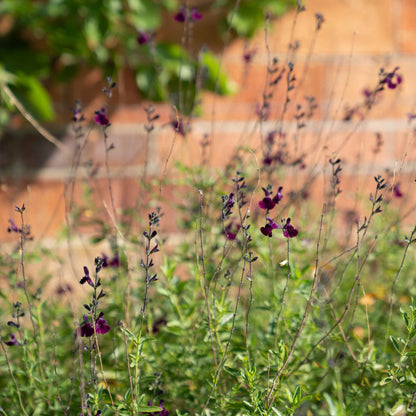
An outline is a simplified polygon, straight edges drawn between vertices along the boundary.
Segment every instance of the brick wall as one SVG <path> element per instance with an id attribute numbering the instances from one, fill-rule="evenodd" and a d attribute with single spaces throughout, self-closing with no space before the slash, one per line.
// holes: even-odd
<path id="1" fill-rule="evenodd" d="M 374 189 L 372 176 L 390 170 L 392 179 L 399 182 L 405 197 L 398 201 L 411 208 L 415 173 L 416 148 L 412 125 L 407 118 L 408 113 L 416 112 L 416 2 L 412 0 L 310 0 L 305 2 L 307 10 L 298 16 L 292 42 L 299 41 L 299 47 L 294 58 L 297 87 L 291 94 L 292 100 L 282 121 L 281 117 L 285 94 L 285 82 L 279 83 L 272 100 L 269 117 L 260 130 L 256 108 L 262 103 L 269 57 L 277 57 L 282 65 L 287 61 L 295 10 L 271 23 L 267 33 L 268 56 L 264 31 L 257 34 L 247 48 L 257 51 L 248 66 L 242 58 L 245 48 L 244 41 L 230 42 L 223 56 L 223 66 L 236 84 L 238 92 L 232 96 L 220 97 L 207 93 L 202 98 L 202 116 L 192 120 L 192 131 L 184 138 L 175 134 L 169 123 L 174 116 L 174 110 L 166 105 L 154 105 L 160 116 L 150 142 L 147 175 L 160 177 L 166 159 L 174 143 L 167 174 L 177 159 L 190 165 L 201 164 L 202 158 L 201 141 L 206 134 L 210 141 L 210 165 L 218 169 L 227 163 L 238 145 L 248 146 L 259 153 L 261 135 L 280 128 L 291 138 L 296 129 L 296 102 L 305 103 L 304 96 L 314 96 L 319 107 L 298 136 L 298 154 L 306 153 L 304 174 L 313 169 L 317 174 L 317 183 L 310 191 L 318 203 L 323 199 L 325 180 L 322 172 L 329 172 L 328 160 L 337 150 L 343 164 L 343 194 L 347 208 L 349 191 L 368 193 Z M 48 126 L 65 145 L 64 151 L 57 149 L 27 126 L 8 134 L 0 143 L 1 184 L 0 189 L 0 224 L 6 224 L 8 219 L 14 216 L 14 203 L 28 206 L 27 219 L 35 236 L 54 236 L 64 223 L 64 185 L 71 173 L 75 141 L 71 126 L 65 122 L 71 118 L 70 108 L 79 97 L 84 104 L 86 116 L 92 117 L 94 110 L 100 109 L 105 97 L 100 93 L 103 83 L 99 71 L 86 72 L 69 86 L 51 86 L 58 113 L 59 126 Z M 110 123 L 110 140 L 116 147 L 110 153 L 111 174 L 114 179 L 115 204 L 118 208 L 133 204 L 140 190 L 139 183 L 144 171 L 146 143 L 144 102 L 135 91 L 132 75 L 125 71 L 119 76 L 117 90 L 109 105 Z M 386 90 L 362 123 L 357 113 L 350 122 L 343 121 L 346 107 L 352 108 L 364 100 L 363 90 L 377 85 L 379 69 L 393 70 L 397 65 L 404 81 L 394 90 Z M 109 202 L 105 187 L 105 155 L 102 134 L 93 125 L 81 161 L 91 160 L 99 167 L 97 183 L 103 186 L 102 199 Z M 317 34 L 315 13 L 322 13 L 325 21 Z M 204 26 L 196 35 L 197 42 L 209 34 L 209 26 Z M 377 133 L 381 134 L 383 144 L 376 153 Z M 0 240 L 10 239 L 2 226 L 0 230 Z M 295 180 L 285 179 L 285 184 L 295 187 L 300 176 Z"/>

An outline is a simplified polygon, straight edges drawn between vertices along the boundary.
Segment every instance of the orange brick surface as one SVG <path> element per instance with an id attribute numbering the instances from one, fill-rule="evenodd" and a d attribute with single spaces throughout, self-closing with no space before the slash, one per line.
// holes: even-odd
<path id="1" fill-rule="evenodd" d="M 294 158 L 304 155 L 305 171 L 296 167 L 287 169 L 287 183 L 298 189 L 303 183 L 308 172 L 317 171 L 320 178 L 307 191 L 321 205 L 328 179 L 323 178 L 323 172 L 329 173 L 328 159 L 333 156 L 342 158 L 345 197 L 362 188 L 376 174 L 388 172 L 393 173 L 407 192 L 411 193 L 416 167 L 415 121 L 407 123 L 408 114 L 416 113 L 416 3 L 412 0 L 305 0 L 306 10 L 298 15 L 294 26 L 295 10 L 270 23 L 267 30 L 267 43 L 264 29 L 258 32 L 248 44 L 248 49 L 256 51 L 249 65 L 244 63 L 243 54 L 247 46 L 243 40 L 234 40 L 226 47 L 221 65 L 235 85 L 236 93 L 225 98 L 206 92 L 201 97 L 201 115 L 190 119 L 191 127 L 185 138 L 175 133 L 170 123 L 180 116 L 169 104 L 152 104 L 160 116 L 150 137 L 145 132 L 146 115 L 144 108 L 151 103 L 141 99 L 135 87 L 134 75 L 127 68 L 119 74 L 117 87 L 108 105 L 108 111 L 111 123 L 108 142 L 115 145 L 108 155 L 113 184 L 114 200 L 117 208 L 132 207 L 141 197 L 141 182 L 146 169 L 147 179 L 160 179 L 164 172 L 167 185 L 175 172 L 175 163 L 181 162 L 188 166 L 200 166 L 204 160 L 202 140 L 209 140 L 208 162 L 212 169 L 222 172 L 227 164 L 234 159 L 237 148 L 243 148 L 244 160 L 256 161 L 260 167 L 262 159 L 261 144 L 269 132 L 276 130 L 286 134 L 287 148 Z M 31 129 L 22 130 L 15 136 L 7 136 L 0 144 L 0 163 L 7 167 L 0 169 L 0 223 L 5 224 L 0 233 L 0 240 L 8 240 L 11 236 L 6 233 L 8 219 L 14 217 L 14 204 L 26 203 L 28 219 L 36 236 L 55 235 L 65 222 L 64 185 L 68 180 L 77 144 L 70 126 L 71 111 L 76 99 L 82 99 L 86 117 L 91 121 L 95 111 L 101 108 L 105 100 L 101 90 L 104 83 L 100 70 L 85 71 L 68 85 L 49 86 L 56 103 L 57 124 L 48 126 L 66 146 L 66 151 L 57 150 Z M 79 178 L 85 178 L 91 166 L 97 167 L 96 204 L 110 204 L 105 170 L 106 156 L 102 131 L 90 122 L 86 130 L 86 144 L 80 161 Z M 382 91 L 369 113 L 362 106 L 365 88 L 376 88 L 380 67 L 390 71 L 397 67 L 403 81 L 396 89 Z M 292 60 L 296 79 L 296 89 L 289 93 L 290 103 L 285 107 L 287 85 L 285 75 L 274 90 L 266 84 L 267 66 L 273 57 L 278 58 L 280 69 Z M 208 16 L 201 26 L 195 25 L 195 37 L 190 47 L 193 53 L 206 40 L 212 50 L 221 54 L 222 42 L 209 36 L 218 16 Z M 306 105 L 305 96 L 315 96 L 317 107 L 304 129 L 296 130 L 297 104 Z M 165 16 L 165 32 L 158 35 L 158 39 L 182 39 L 182 27 L 172 23 L 171 16 Z M 265 91 L 272 92 L 269 118 L 259 125 L 258 111 Z M 288 54 L 288 44 L 298 41 L 300 45 L 294 57 Z M 316 32 L 316 13 L 321 13 L 325 19 L 320 31 Z M 175 199 L 175 190 L 166 185 L 164 191 L 166 197 Z M 350 121 L 344 122 L 348 109 L 356 109 Z M 382 144 L 376 152 L 377 133 L 381 135 Z M 165 204 L 166 212 L 173 212 L 173 205 Z M 9 160 L 16 161 L 12 168 L 6 164 Z M 175 224 L 169 224 L 169 229 L 174 230 Z"/>

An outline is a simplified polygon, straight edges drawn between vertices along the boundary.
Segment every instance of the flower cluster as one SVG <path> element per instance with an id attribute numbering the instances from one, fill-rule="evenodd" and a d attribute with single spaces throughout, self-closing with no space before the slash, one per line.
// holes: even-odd
<path id="1" fill-rule="evenodd" d="M 179 12 L 174 15 L 174 19 L 178 22 L 182 23 L 185 22 L 187 18 L 187 14 L 185 9 L 182 5 L 181 7 L 180 5 Z M 195 7 L 190 11 L 189 17 L 191 21 L 197 21 L 202 19 L 202 14 L 197 11 Z"/>
<path id="2" fill-rule="evenodd" d="M 82 337 L 91 337 L 94 333 L 94 328 L 91 323 L 87 315 L 83 315 L 84 322 L 77 328 L 77 333 Z M 111 328 L 110 326 L 103 317 L 104 313 L 101 312 L 95 322 L 95 332 L 98 334 L 106 334 Z"/>
<path id="3" fill-rule="evenodd" d="M 289 218 L 288 217 L 284 225 L 283 226 L 283 235 L 287 238 L 292 238 L 297 236 L 298 234 L 298 230 L 294 228 L 294 227 L 291 223 L 290 225 L 291 219 Z"/>
<path id="4" fill-rule="evenodd" d="M 260 228 L 260 230 L 262 233 L 264 235 L 268 237 L 272 237 L 272 230 L 278 228 L 278 226 L 270 217 L 266 217 L 266 219 L 268 222 L 265 226 Z"/>
<path id="5" fill-rule="evenodd" d="M 395 89 L 402 81 L 402 76 L 396 72 L 399 70 L 399 67 L 394 67 L 396 68 L 392 71 L 386 74 L 383 70 L 379 73 L 382 78 L 380 82 L 380 84 L 385 84 L 390 89 Z"/>
<path id="6" fill-rule="evenodd" d="M 283 197 L 282 191 L 283 187 L 281 186 L 280 186 L 276 195 L 272 198 L 271 196 L 272 192 L 270 187 L 266 188 L 268 189 L 263 188 L 264 193 L 265 191 L 265 196 L 259 203 L 259 207 L 266 210 L 268 212 L 274 208 L 280 201 Z"/>
<path id="7" fill-rule="evenodd" d="M 278 228 L 283 230 L 284 237 L 288 238 L 292 238 L 298 235 L 298 231 L 291 223 L 291 219 L 283 220 L 283 225 L 278 225 L 270 216 L 266 216 L 266 223 L 263 227 L 259 227 L 262 234 L 268 237 L 272 237 L 273 230 Z M 266 196 L 259 202 L 259 208 L 266 210 L 267 215 L 282 199 L 283 197 L 282 191 L 283 187 L 281 185 L 278 189 L 276 195 L 272 197 L 272 186 L 270 185 L 266 188 L 262 188 Z"/>
<path id="8" fill-rule="evenodd" d="M 20 345 L 19 341 L 18 341 L 13 333 L 10 333 L 10 341 L 6 341 L 5 344 L 9 346 L 15 346 Z"/>
<path id="9" fill-rule="evenodd" d="M 97 317 L 97 309 L 101 298 L 105 296 L 105 294 L 102 289 L 98 293 L 98 289 L 101 285 L 101 280 L 98 276 L 98 274 L 104 266 L 104 260 L 98 256 L 95 260 L 95 275 L 94 280 L 90 275 L 89 269 L 85 266 L 83 267 L 84 275 L 80 281 L 81 286 L 86 283 L 94 289 L 91 302 L 89 305 L 85 304 L 84 306 L 91 318 L 86 315 L 83 316 L 83 321 L 76 330 L 76 334 L 82 337 L 90 337 L 95 334 L 105 334 L 110 331 L 111 327 L 110 326 L 103 317 L 105 312 L 100 312 Z"/>
<path id="10" fill-rule="evenodd" d="M 109 126 L 110 124 L 110 123 L 106 115 L 106 108 L 104 107 L 100 110 L 95 111 L 94 122 L 99 125 L 105 127 Z"/>

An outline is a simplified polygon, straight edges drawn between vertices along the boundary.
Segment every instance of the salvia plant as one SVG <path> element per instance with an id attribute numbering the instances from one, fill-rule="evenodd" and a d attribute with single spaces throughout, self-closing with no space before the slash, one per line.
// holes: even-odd
<path id="1" fill-rule="evenodd" d="M 109 76 L 103 89 L 107 101 L 90 118 L 101 133 L 105 154 L 106 191 L 110 203 L 101 204 L 103 189 L 96 187 L 96 168 L 91 164 L 81 184 L 77 174 L 89 134 L 81 101 L 73 109 L 74 163 L 65 187 L 65 225 L 62 234 L 75 279 L 52 290 L 46 285 L 57 278 L 44 269 L 30 267 L 41 263 L 66 264 L 61 255 L 37 242 L 27 221 L 28 212 L 42 207 L 15 206 L 15 215 L 4 224 L 14 245 L 0 252 L 1 287 L 0 362 L 0 413 L 4 415 L 121 415 L 200 416 L 223 415 L 403 415 L 416 413 L 416 372 L 415 368 L 416 296 L 412 266 L 416 229 L 391 202 L 405 195 L 400 183 L 383 171 L 373 178 L 373 190 L 356 197 L 363 209 L 344 212 L 338 209 L 344 186 L 344 159 L 341 150 L 326 160 L 325 174 L 328 184 L 322 205 L 316 207 L 309 195 L 317 174 L 312 168 L 297 188 L 285 173 L 306 170 L 306 154 L 293 149 L 283 122 L 291 105 L 295 108 L 294 144 L 318 107 L 313 96 L 298 104 L 295 59 L 285 62 L 270 58 L 264 92 L 256 113 L 261 130 L 259 150 L 238 148 L 222 172 L 214 172 L 209 166 L 210 137 L 201 140 L 201 165 L 191 167 L 180 161 L 169 172 L 171 151 L 157 181 L 148 173 L 149 144 L 157 130 L 159 115 L 152 105 L 145 106 L 146 160 L 140 180 L 142 188 L 133 206 L 122 210 L 115 204 L 110 159 L 118 138 L 112 137 L 111 116 L 106 109 L 118 84 Z M 392 92 L 404 81 L 399 67 L 375 73 L 374 88 L 364 91 L 363 102 L 346 109 L 343 121 L 359 125 L 377 104 L 381 91 Z M 256 12 L 250 2 L 243 2 L 231 29 L 250 35 L 253 28 L 246 15 Z M 204 16 L 198 7 L 176 7 L 172 18 L 179 24 L 198 23 Z M 174 138 L 186 142 L 193 121 L 182 113 L 169 124 Z M 80 266 L 71 242 L 89 229 L 88 261 Z M 273 129 L 266 132 L 273 100 L 283 100 L 283 110 Z M 138 32 L 137 44 L 149 46 L 153 39 L 152 26 Z M 326 21 L 321 14 L 316 14 L 316 35 Z M 297 46 L 295 41 L 289 46 L 288 59 L 294 58 Z M 298 1 L 295 17 L 307 10 Z M 284 84 L 283 97 L 277 97 L 277 85 Z M 254 51 L 246 51 L 242 59 L 249 62 Z M 172 8 L 168 1 L 153 6 Z M 375 152 L 383 145 L 380 133 Z M 74 198 L 81 187 L 83 198 Z M 117 7 L 111 1 L 100 6 Z M 97 60 L 106 51 L 97 50 Z M 90 6 L 84 5 L 88 17 Z"/>

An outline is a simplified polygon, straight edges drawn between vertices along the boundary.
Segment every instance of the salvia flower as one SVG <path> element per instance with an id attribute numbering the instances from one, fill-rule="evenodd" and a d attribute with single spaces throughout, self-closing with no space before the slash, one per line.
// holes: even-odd
<path id="1" fill-rule="evenodd" d="M 102 267 L 104 268 L 111 267 L 118 268 L 120 265 L 120 260 L 118 254 L 116 254 L 110 259 L 106 254 L 102 253 L 101 257 L 102 261 Z"/>
<path id="2" fill-rule="evenodd" d="M 82 337 L 90 337 L 94 334 L 94 330 L 91 324 L 87 315 L 84 315 L 83 317 L 84 321 L 77 329 L 77 334 L 81 336 Z"/>
<path id="3" fill-rule="evenodd" d="M 292 238 L 297 236 L 298 234 L 298 230 L 294 228 L 294 226 L 290 223 L 292 219 L 288 218 L 287 219 L 284 226 L 283 227 L 283 233 L 284 237 L 288 238 Z"/>
<path id="4" fill-rule="evenodd" d="M 9 233 L 12 232 L 20 233 L 21 231 L 12 219 L 7 220 L 9 221 L 10 225 L 7 229 L 7 230 Z"/>
<path id="5" fill-rule="evenodd" d="M 402 198 L 403 196 L 403 194 L 400 188 L 400 184 L 398 182 L 395 186 L 394 184 L 393 191 L 393 195 L 397 198 Z"/>
<path id="6" fill-rule="evenodd" d="M 269 211 L 275 207 L 280 201 L 283 197 L 282 191 L 283 187 L 281 186 L 280 186 L 276 195 L 272 198 L 271 196 L 272 192 L 270 191 L 271 187 L 267 189 L 263 188 L 263 190 L 265 193 L 265 197 L 259 203 L 259 207 L 268 211 Z"/>
<path id="7" fill-rule="evenodd" d="M 175 131 L 176 132 L 180 135 L 184 137 L 185 137 L 185 128 L 182 119 L 177 119 L 172 121 L 171 121 L 170 125 L 172 126 Z"/>
<path id="8" fill-rule="evenodd" d="M 278 189 L 277 193 L 276 194 L 273 199 L 273 200 L 277 205 L 283 197 L 282 191 L 283 187 L 281 185 Z"/>
<path id="9" fill-rule="evenodd" d="M 5 344 L 9 346 L 15 346 L 20 345 L 20 344 L 13 333 L 10 333 L 10 341 L 6 341 Z"/>
<path id="10" fill-rule="evenodd" d="M 174 19 L 178 22 L 182 23 L 186 21 L 187 16 L 185 8 L 181 5 L 178 12 L 174 15 Z M 197 11 L 197 10 L 194 6 L 189 14 L 189 18 L 193 21 L 198 21 L 202 19 L 203 17 L 201 13 Z"/>
<path id="11" fill-rule="evenodd" d="M 236 237 L 241 227 L 241 225 L 239 224 L 235 224 L 232 222 L 226 226 L 224 230 L 226 238 L 226 239 L 231 241 L 235 240 Z"/>
<path id="12" fill-rule="evenodd" d="M 148 43 L 151 39 L 151 35 L 149 32 L 139 31 L 138 32 L 137 43 L 140 45 L 144 45 Z"/>
<path id="13" fill-rule="evenodd" d="M 80 284 L 83 284 L 87 282 L 90 286 L 92 286 L 94 285 L 89 273 L 89 269 L 85 266 L 83 267 L 84 273 L 84 275 L 80 281 Z"/>
<path id="14" fill-rule="evenodd" d="M 180 6 L 179 11 L 178 13 L 174 15 L 174 19 L 178 22 L 182 23 L 185 22 L 186 18 L 185 8 L 182 6 Z"/>
<path id="15" fill-rule="evenodd" d="M 264 235 L 268 237 L 272 237 L 272 230 L 278 228 L 277 224 L 269 217 L 265 218 L 268 222 L 265 226 L 260 228 L 260 230 L 262 233 Z"/>
<path id="16" fill-rule="evenodd" d="M 94 122 L 101 126 L 107 126 L 110 124 L 108 119 L 106 115 L 106 110 L 104 106 L 100 111 L 95 111 Z"/>
<path id="17" fill-rule="evenodd" d="M 107 324 L 106 320 L 103 318 L 104 312 L 101 312 L 98 317 L 95 324 L 95 327 L 97 334 L 105 334 L 110 331 L 111 328 L 109 324 Z"/>
<path id="18" fill-rule="evenodd" d="M 77 329 L 76 333 L 82 337 L 91 337 L 94 333 L 94 329 L 87 315 L 83 316 L 84 321 Z M 110 326 L 103 317 L 104 313 L 101 312 L 95 323 L 95 332 L 98 334 L 105 334 L 110 331 L 111 327 Z"/>
<path id="19" fill-rule="evenodd" d="M 196 7 L 192 8 L 191 13 L 191 18 L 193 21 L 197 21 L 202 19 L 202 14 L 198 12 L 196 8 L 194 8 Z"/>
<path id="20" fill-rule="evenodd" d="M 270 196 L 270 192 L 269 191 L 264 189 L 265 195 L 265 196 L 259 203 L 259 207 L 268 211 L 274 208 L 276 204 Z"/>
<path id="21" fill-rule="evenodd" d="M 397 69 L 398 71 L 399 67 L 396 67 L 392 72 L 388 73 L 387 74 L 380 82 L 382 84 L 387 84 L 388 89 L 395 89 L 402 81 L 402 76 L 399 74 L 397 74 Z"/>

